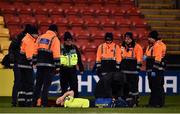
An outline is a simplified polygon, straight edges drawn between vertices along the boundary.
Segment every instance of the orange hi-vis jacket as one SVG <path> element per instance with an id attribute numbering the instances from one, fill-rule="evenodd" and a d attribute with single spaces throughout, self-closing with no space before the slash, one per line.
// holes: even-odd
<path id="1" fill-rule="evenodd" d="M 18 67 L 23 68 L 30 68 L 31 70 L 32 66 L 32 62 L 33 56 L 35 53 L 36 45 L 35 43 L 36 39 L 31 36 L 31 35 L 27 33 L 25 37 L 23 38 L 20 49 L 20 55 L 18 65 Z"/>
<path id="2" fill-rule="evenodd" d="M 60 41 L 56 35 L 53 31 L 48 30 L 45 34 L 41 35 L 37 40 L 36 44 L 37 48 L 36 50 L 37 56 L 37 66 L 41 66 L 56 67 L 60 66 Z"/>
<path id="3" fill-rule="evenodd" d="M 132 74 L 137 74 L 140 69 L 141 65 L 142 65 L 143 51 L 142 47 L 137 43 L 136 43 L 134 47 L 135 48 L 131 47 L 127 50 L 125 47 L 121 46 L 121 53 L 122 57 L 121 68 L 122 72 Z"/>
<path id="4" fill-rule="evenodd" d="M 164 58 L 166 54 L 166 45 L 160 40 L 159 40 L 155 42 L 153 46 L 148 46 L 146 50 L 145 55 L 147 56 L 146 63 L 146 67 L 147 71 L 151 71 L 153 68 L 159 70 L 164 70 L 165 66 Z"/>
<path id="5" fill-rule="evenodd" d="M 122 59 L 120 55 L 119 55 L 121 52 L 120 47 L 114 43 L 113 42 L 110 44 L 104 43 L 99 46 L 97 52 L 97 56 L 96 60 L 97 62 L 101 62 L 101 60 L 116 60 L 117 62 L 121 62 L 121 58 Z"/>
<path id="6" fill-rule="evenodd" d="M 121 55 L 121 50 L 119 46 L 113 42 L 110 44 L 104 43 L 99 46 L 97 51 L 96 62 L 96 66 L 97 68 L 102 66 L 103 67 L 114 67 L 112 66 L 103 66 L 103 61 L 115 61 L 116 63 L 115 62 L 115 66 L 118 70 L 120 67 L 120 63 L 122 59 L 120 53 Z"/>

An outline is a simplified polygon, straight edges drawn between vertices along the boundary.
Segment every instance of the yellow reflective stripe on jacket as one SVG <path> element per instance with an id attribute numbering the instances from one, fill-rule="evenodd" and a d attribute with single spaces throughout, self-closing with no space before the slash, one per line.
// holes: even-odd
<path id="1" fill-rule="evenodd" d="M 78 59 L 78 58 L 77 54 L 71 54 L 70 57 L 70 65 L 77 65 Z"/>
<path id="2" fill-rule="evenodd" d="M 60 60 L 61 64 L 67 66 L 68 64 L 68 56 L 62 55 L 61 54 Z"/>
<path id="3" fill-rule="evenodd" d="M 62 65 L 67 66 L 72 66 L 77 65 L 78 59 L 78 58 L 77 54 L 70 54 L 72 55 L 68 55 L 64 56 L 66 55 L 61 55 L 60 60 Z"/>

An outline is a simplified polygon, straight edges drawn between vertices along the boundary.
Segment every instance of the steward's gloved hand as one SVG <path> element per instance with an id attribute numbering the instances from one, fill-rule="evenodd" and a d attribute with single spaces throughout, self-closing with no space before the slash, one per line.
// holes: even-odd
<path id="1" fill-rule="evenodd" d="M 144 62 L 145 60 L 146 62 L 147 57 L 145 54 L 143 57 Z"/>
<path id="2" fill-rule="evenodd" d="M 83 71 L 80 71 L 80 74 L 83 75 Z"/>
<path id="3" fill-rule="evenodd" d="M 57 75 L 59 75 L 60 72 L 60 68 L 55 68 L 54 73 Z"/>
<path id="4" fill-rule="evenodd" d="M 157 74 L 153 71 L 152 73 L 151 71 L 151 77 L 155 77 L 156 75 Z"/>
<path id="5" fill-rule="evenodd" d="M 14 67 L 14 63 L 10 63 L 10 68 L 13 68 Z"/>
<path id="6" fill-rule="evenodd" d="M 119 71 L 121 70 L 120 65 L 121 64 L 116 64 L 116 68 L 118 72 Z"/>
<path id="7" fill-rule="evenodd" d="M 95 72 L 99 72 L 100 68 L 101 68 L 101 64 L 99 63 L 95 63 L 92 70 L 93 74 Z"/>
<path id="8" fill-rule="evenodd" d="M 140 69 L 141 71 L 142 64 L 140 63 L 138 63 L 136 67 L 139 73 Z"/>
<path id="9" fill-rule="evenodd" d="M 29 59 L 28 61 L 31 67 L 32 65 L 33 67 L 33 63 L 32 59 Z"/>

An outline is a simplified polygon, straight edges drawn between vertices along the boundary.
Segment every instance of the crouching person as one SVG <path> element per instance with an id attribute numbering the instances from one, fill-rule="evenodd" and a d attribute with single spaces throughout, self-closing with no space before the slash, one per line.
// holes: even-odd
<path id="1" fill-rule="evenodd" d="M 120 72 L 112 72 L 110 73 L 109 73 L 103 76 L 103 78 L 101 78 L 101 80 L 97 83 L 95 91 L 95 98 L 96 98 L 95 102 L 95 106 L 101 108 L 109 108 L 122 107 L 126 107 L 130 106 L 128 102 L 127 102 L 121 97 L 125 95 L 123 93 L 124 89 L 124 85 L 126 81 L 126 77 L 125 77 L 124 73 Z"/>
<path id="2" fill-rule="evenodd" d="M 74 98 L 74 91 L 72 90 L 70 91 L 66 91 L 68 92 L 64 93 L 64 95 L 60 97 L 56 100 L 56 104 L 59 105 L 66 107 L 73 108 L 88 108 L 90 105 L 90 103 L 88 99 L 78 98 Z"/>

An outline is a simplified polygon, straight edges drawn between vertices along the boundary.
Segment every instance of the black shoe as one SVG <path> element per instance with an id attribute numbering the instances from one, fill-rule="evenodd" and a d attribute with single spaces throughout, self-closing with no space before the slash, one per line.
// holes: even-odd
<path id="1" fill-rule="evenodd" d="M 43 108 L 51 107 L 52 106 L 45 105 L 40 106 Z"/>
<path id="2" fill-rule="evenodd" d="M 163 106 L 161 105 L 153 105 L 154 108 L 161 108 Z"/>
<path id="3" fill-rule="evenodd" d="M 11 107 L 16 107 L 16 104 L 12 104 Z"/>
<path id="4" fill-rule="evenodd" d="M 161 105 L 153 105 L 147 104 L 149 105 L 145 105 L 145 107 L 154 108 L 161 108 L 163 106 Z"/>

